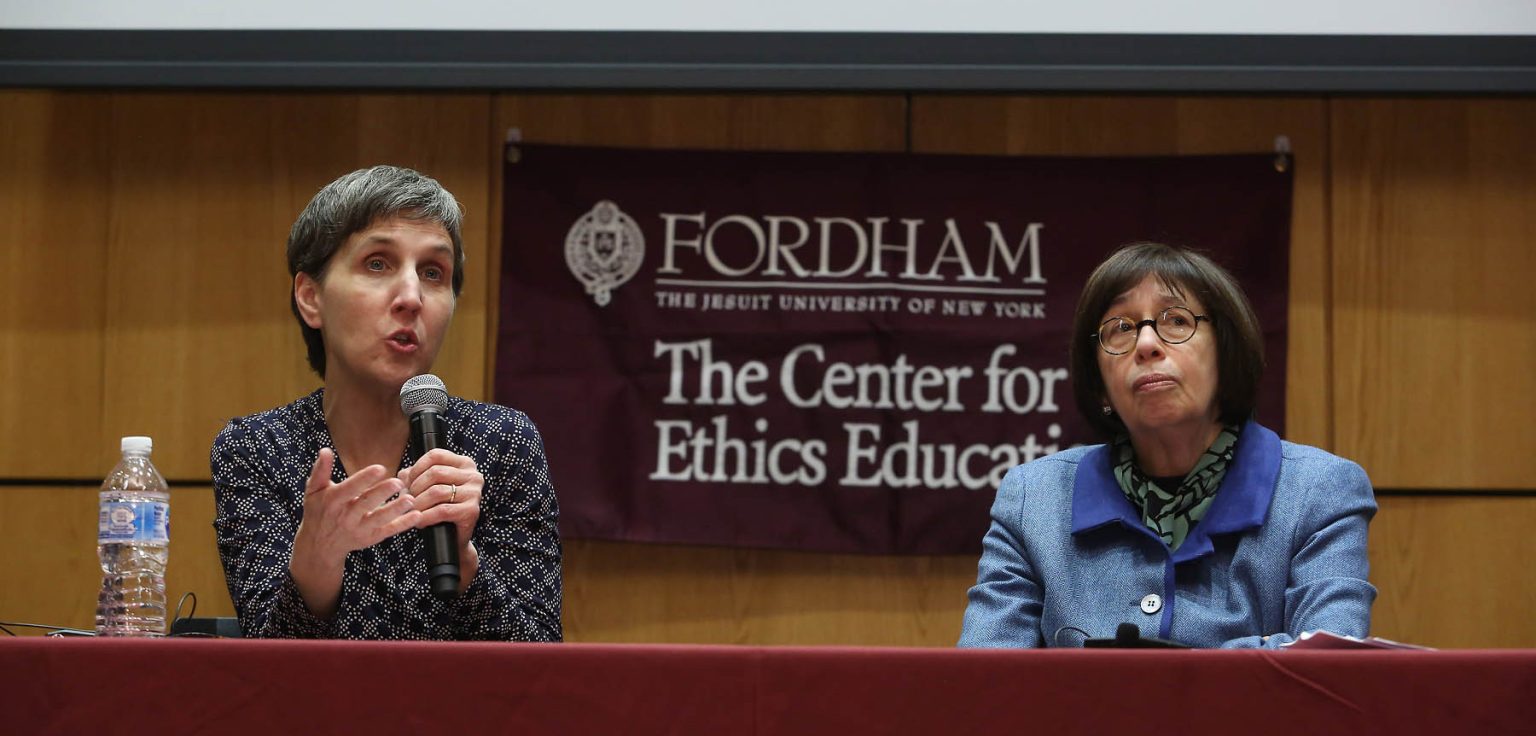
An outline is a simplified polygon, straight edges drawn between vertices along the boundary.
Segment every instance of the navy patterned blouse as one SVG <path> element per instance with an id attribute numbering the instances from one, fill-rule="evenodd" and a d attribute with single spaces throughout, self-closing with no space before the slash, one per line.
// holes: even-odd
<path id="1" fill-rule="evenodd" d="M 289 405 L 231 421 L 213 441 L 211 463 L 217 509 L 214 524 L 225 577 L 246 637 L 554 641 L 561 640 L 561 548 L 557 530 L 558 510 L 539 433 L 524 413 L 501 406 L 451 398 L 446 416 L 449 427 L 446 449 L 472 458 L 485 478 L 480 517 L 471 538 L 479 556 L 479 572 L 460 596 L 444 603 L 431 595 L 426 571 L 424 538 L 420 530 L 411 529 L 347 556 L 335 614 L 329 621 L 315 617 L 306 607 L 288 570 L 293 544 L 302 515 L 305 482 L 322 446 L 334 448 L 322 411 L 323 388 Z M 339 483 L 348 476 L 338 453 L 332 479 Z"/>

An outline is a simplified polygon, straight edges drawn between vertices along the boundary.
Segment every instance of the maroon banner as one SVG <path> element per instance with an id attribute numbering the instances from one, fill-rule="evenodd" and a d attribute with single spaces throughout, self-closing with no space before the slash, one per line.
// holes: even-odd
<path id="1" fill-rule="evenodd" d="M 660 151 L 517 145 L 504 168 L 504 235 L 495 399 L 528 412 L 542 432 L 562 510 L 562 532 L 570 537 L 877 553 L 977 553 L 996 486 L 1008 468 L 1072 445 L 1099 441 L 1076 414 L 1067 375 L 1068 333 L 1076 300 L 1090 270 L 1117 246 L 1146 239 L 1199 248 L 1233 272 L 1247 290 L 1264 328 L 1268 364 L 1257 418 L 1283 434 L 1291 174 L 1270 155 L 1116 158 Z"/>

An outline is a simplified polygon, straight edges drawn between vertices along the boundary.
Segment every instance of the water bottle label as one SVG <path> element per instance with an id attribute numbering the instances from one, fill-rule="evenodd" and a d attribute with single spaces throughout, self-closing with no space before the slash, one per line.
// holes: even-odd
<path id="1" fill-rule="evenodd" d="M 98 543 L 134 543 L 164 545 L 168 543 L 168 503 L 164 501 L 146 500 L 131 501 L 111 501 L 103 502 L 100 509 L 98 536 Z"/>

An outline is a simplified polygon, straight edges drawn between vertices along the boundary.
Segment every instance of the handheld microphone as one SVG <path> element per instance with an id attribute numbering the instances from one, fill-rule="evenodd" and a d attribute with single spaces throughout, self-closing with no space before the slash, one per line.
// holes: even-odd
<path id="1" fill-rule="evenodd" d="M 448 404 L 448 396 L 444 382 L 433 374 L 424 374 L 408 379 L 400 389 L 401 412 L 408 418 L 410 428 L 409 457 L 413 463 L 426 453 L 446 444 L 447 424 L 444 418 Z M 457 532 L 454 524 L 443 522 L 428 527 L 425 532 L 428 575 L 432 594 L 442 600 L 449 600 L 457 595 L 460 579 Z"/>

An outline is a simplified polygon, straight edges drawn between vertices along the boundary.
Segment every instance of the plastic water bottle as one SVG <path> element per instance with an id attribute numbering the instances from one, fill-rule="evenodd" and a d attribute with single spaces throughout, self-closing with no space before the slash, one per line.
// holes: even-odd
<path id="1" fill-rule="evenodd" d="M 99 636 L 163 636 L 166 628 L 166 601 L 164 575 L 168 554 L 169 530 L 169 497 L 166 481 L 149 460 L 153 441 L 148 437 L 124 437 L 121 441 L 122 458 L 101 486 L 98 535 L 98 552 L 103 573 L 103 582 L 96 614 L 96 629 Z"/>

